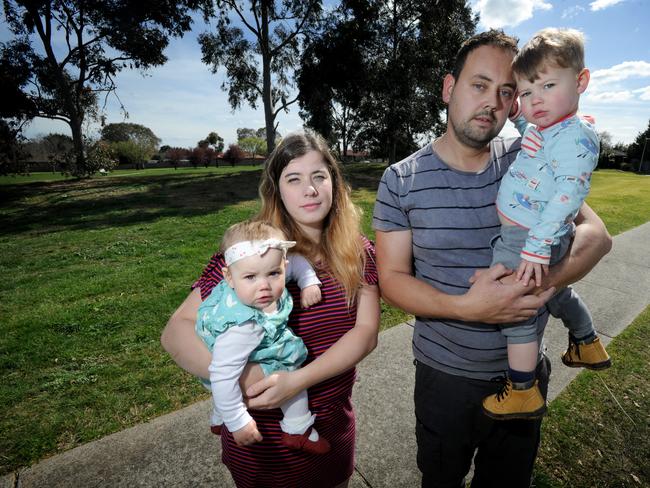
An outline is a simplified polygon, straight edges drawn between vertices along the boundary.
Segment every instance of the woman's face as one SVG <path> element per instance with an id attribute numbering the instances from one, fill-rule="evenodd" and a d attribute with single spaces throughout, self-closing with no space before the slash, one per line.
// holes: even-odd
<path id="1" fill-rule="evenodd" d="M 320 152 L 313 150 L 304 155 L 294 159 L 284 168 L 280 176 L 279 185 L 281 199 L 288 214 L 311 239 L 318 240 L 323 228 L 323 223 L 332 206 L 332 179 L 325 162 Z"/>

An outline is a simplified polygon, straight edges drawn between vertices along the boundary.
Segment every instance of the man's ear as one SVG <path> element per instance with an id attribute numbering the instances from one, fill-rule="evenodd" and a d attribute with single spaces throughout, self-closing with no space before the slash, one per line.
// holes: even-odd
<path id="1" fill-rule="evenodd" d="M 229 268 L 227 267 L 223 267 L 222 269 L 222 273 L 224 278 L 229 286 L 234 289 L 234 284 L 233 280 L 232 275 Z"/>
<path id="2" fill-rule="evenodd" d="M 577 77 L 577 85 L 578 93 L 581 94 L 586 90 L 590 80 L 590 72 L 588 68 L 583 68 L 580 72 Z"/>
<path id="3" fill-rule="evenodd" d="M 447 74 L 443 81 L 443 85 L 442 98 L 445 104 L 449 104 L 455 83 L 455 79 L 452 74 Z"/>

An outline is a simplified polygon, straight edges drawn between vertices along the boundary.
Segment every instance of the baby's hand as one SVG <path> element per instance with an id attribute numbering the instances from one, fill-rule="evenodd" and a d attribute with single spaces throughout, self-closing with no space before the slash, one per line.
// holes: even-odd
<path id="1" fill-rule="evenodd" d="M 232 433 L 233 437 L 235 441 L 238 446 L 243 446 L 250 445 L 262 441 L 263 438 L 256 426 L 256 422 L 252 420 L 242 428 Z"/>
<path id="2" fill-rule="evenodd" d="M 301 290 L 301 308 L 306 309 L 317 303 L 321 301 L 321 291 L 318 285 L 314 284 L 306 287 Z"/>
<path id="3" fill-rule="evenodd" d="M 524 286 L 528 286 L 529 279 L 533 278 L 537 287 L 541 287 L 543 275 L 548 275 L 549 266 L 531 262 L 523 259 L 520 264 L 515 279 L 523 281 Z"/>

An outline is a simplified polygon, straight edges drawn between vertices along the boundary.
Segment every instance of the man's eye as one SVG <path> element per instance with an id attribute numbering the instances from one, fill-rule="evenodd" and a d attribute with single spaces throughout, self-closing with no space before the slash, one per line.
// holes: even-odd
<path id="1" fill-rule="evenodd" d="M 485 85 L 481 84 L 473 84 L 474 88 L 480 91 L 484 90 L 485 89 Z"/>
<path id="2" fill-rule="evenodd" d="M 509 90 L 505 90 L 501 92 L 501 93 L 504 98 L 509 98 L 513 97 L 513 92 L 512 92 Z"/>

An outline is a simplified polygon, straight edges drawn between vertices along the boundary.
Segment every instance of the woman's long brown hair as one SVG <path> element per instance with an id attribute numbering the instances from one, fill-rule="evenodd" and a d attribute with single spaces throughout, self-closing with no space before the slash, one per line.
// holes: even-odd
<path id="1" fill-rule="evenodd" d="M 284 231 L 288 238 L 297 242 L 293 251 L 304 255 L 315 265 L 318 257 L 322 257 L 330 272 L 344 290 L 348 304 L 352 304 L 363 281 L 366 255 L 360 234 L 360 211 L 351 201 L 349 186 L 344 182 L 339 164 L 333 156 L 322 137 L 310 132 L 289 134 L 280 141 L 266 162 L 259 190 L 262 206 L 258 219 L 268 221 Z M 332 179 L 332 206 L 324 222 L 320 242 L 314 242 L 303 233 L 298 225 L 287 212 L 281 199 L 279 184 L 281 172 L 291 161 L 304 155 L 311 151 L 316 151 L 320 153 Z"/>

